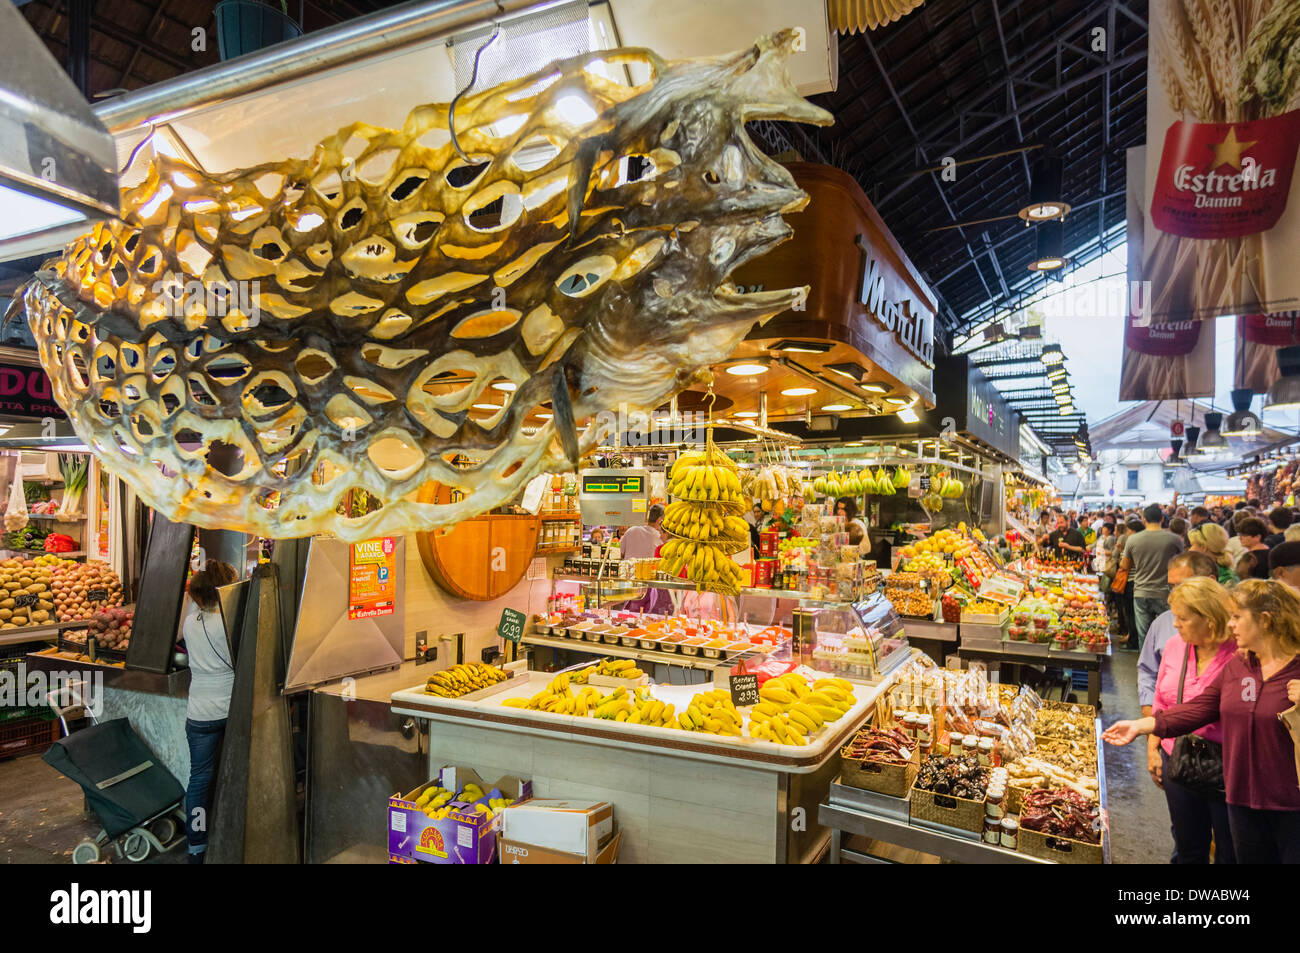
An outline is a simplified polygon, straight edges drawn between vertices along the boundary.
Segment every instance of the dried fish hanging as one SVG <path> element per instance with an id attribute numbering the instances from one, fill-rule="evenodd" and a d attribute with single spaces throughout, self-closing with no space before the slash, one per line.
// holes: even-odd
<path id="1" fill-rule="evenodd" d="M 124 220 L 101 224 L 40 271 L 22 298 L 56 397 L 85 443 L 151 506 L 173 520 L 279 538 L 331 532 L 347 540 L 446 526 L 506 503 L 537 473 L 571 469 L 606 436 L 613 407 L 653 410 L 727 357 L 755 323 L 786 309 L 795 291 L 739 294 L 727 275 L 791 235 L 782 215 L 807 203 L 787 171 L 757 151 L 743 129 L 746 121 L 769 118 L 828 124 L 832 117 L 799 97 L 787 74 L 796 35 L 785 31 L 729 57 L 668 63 L 638 48 L 586 54 L 461 99 L 454 114 L 460 147 L 480 165 L 465 165 L 449 142 L 426 141 L 448 130 L 447 105 L 418 106 L 398 131 L 355 123 L 320 144 L 312 156 L 212 176 L 160 154 L 139 186 L 123 192 Z M 350 490 L 364 491 L 379 508 L 355 519 L 335 510 Z M 452 503 L 418 502 L 414 493 L 430 479 L 453 487 Z M 649 70 L 648 82 L 631 88 L 605 78 L 632 64 Z M 470 414 L 490 394 L 497 409 L 481 421 Z"/>

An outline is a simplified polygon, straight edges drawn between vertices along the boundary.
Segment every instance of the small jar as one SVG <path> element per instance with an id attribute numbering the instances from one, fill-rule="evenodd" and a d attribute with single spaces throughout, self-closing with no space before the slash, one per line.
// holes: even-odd
<path id="1" fill-rule="evenodd" d="M 892 713 L 893 721 L 895 725 L 901 728 L 907 713 L 904 709 L 894 709 Z"/>
<path id="2" fill-rule="evenodd" d="M 990 738 L 981 738 L 978 743 L 978 759 L 981 767 L 991 767 L 993 759 L 993 740 Z"/>
<path id="3" fill-rule="evenodd" d="M 985 809 L 986 818 L 1001 820 L 1005 814 L 1005 788 L 998 786 L 990 786 L 986 792 Z"/>
<path id="4" fill-rule="evenodd" d="M 999 820 L 986 815 L 984 822 L 983 833 L 983 841 L 989 845 L 996 846 L 1000 843 L 1001 831 L 1001 826 Z"/>
<path id="5" fill-rule="evenodd" d="M 952 756 L 960 756 L 963 752 L 963 734 L 954 732 L 950 733 L 949 754 Z"/>
<path id="6" fill-rule="evenodd" d="M 1000 822 L 1000 844 L 1003 848 L 1014 850 L 1017 848 L 1018 831 L 1018 823 L 1016 819 L 1011 817 L 1003 817 Z"/>
<path id="7" fill-rule="evenodd" d="M 918 739 L 919 723 L 919 716 L 914 713 L 909 713 L 904 716 L 903 725 L 905 733 L 913 740 Z"/>
<path id="8" fill-rule="evenodd" d="M 929 748 L 932 742 L 933 734 L 933 716 L 927 714 L 918 716 L 917 733 L 917 741 L 919 746 L 923 748 Z"/>

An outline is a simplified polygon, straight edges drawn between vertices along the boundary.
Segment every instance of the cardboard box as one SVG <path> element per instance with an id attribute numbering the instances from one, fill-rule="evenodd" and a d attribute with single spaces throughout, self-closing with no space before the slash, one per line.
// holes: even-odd
<path id="1" fill-rule="evenodd" d="M 621 832 L 617 832 L 598 852 L 593 862 L 586 855 L 566 853 L 532 845 L 518 844 L 502 838 L 499 842 L 500 862 L 504 864 L 611 864 L 616 863 L 621 841 Z"/>
<path id="2" fill-rule="evenodd" d="M 406 795 L 396 794 L 388 799 L 388 847 L 391 863 L 422 862 L 444 864 L 480 864 L 493 862 L 496 856 L 496 843 L 503 812 L 491 817 L 475 812 L 473 802 L 453 801 L 448 805 L 454 809 L 445 817 L 434 820 L 416 805 L 416 800 L 429 786 L 439 786 L 459 792 L 467 783 L 476 782 L 488 797 L 494 788 L 517 801 L 527 800 L 532 794 L 532 782 L 511 776 L 503 777 L 492 783 L 485 782 L 472 768 L 448 765 L 440 769 L 438 776 Z"/>
<path id="3" fill-rule="evenodd" d="M 513 805 L 502 813 L 502 839 L 517 844 L 583 857 L 587 863 L 595 863 L 601 848 L 615 833 L 613 805 L 607 802 L 553 799 L 539 799 L 523 804 Z"/>

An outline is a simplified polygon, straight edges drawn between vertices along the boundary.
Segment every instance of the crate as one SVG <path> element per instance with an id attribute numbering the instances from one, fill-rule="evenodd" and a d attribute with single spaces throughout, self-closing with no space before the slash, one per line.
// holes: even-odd
<path id="1" fill-rule="evenodd" d="M 919 748 L 913 750 L 910 761 L 905 765 L 888 764 L 850 758 L 844 754 L 848 747 L 841 749 L 841 774 L 839 783 L 848 786 L 899 798 L 906 798 L 919 770 L 920 756 Z"/>
<path id="2" fill-rule="evenodd" d="M 911 816 L 913 820 L 918 820 L 962 831 L 982 834 L 985 814 L 985 802 L 936 793 L 917 788 L 913 782 L 909 795 Z"/>
<path id="3" fill-rule="evenodd" d="M 1018 832 L 1017 845 L 1018 852 L 1034 857 L 1059 863 L 1079 865 L 1090 864 L 1101 864 L 1105 861 L 1101 843 L 1092 844 L 1063 837 L 1020 828 Z"/>
<path id="4" fill-rule="evenodd" d="M 0 723 L 0 759 L 29 754 L 42 753 L 58 740 L 60 727 L 59 722 L 42 716 L 34 716 Z"/>

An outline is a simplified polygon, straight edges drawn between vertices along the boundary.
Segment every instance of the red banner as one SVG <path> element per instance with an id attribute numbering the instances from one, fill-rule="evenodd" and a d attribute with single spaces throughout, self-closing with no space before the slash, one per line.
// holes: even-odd
<path id="1" fill-rule="evenodd" d="M 1276 354 L 1277 348 L 1300 345 L 1300 311 L 1272 314 L 1252 314 L 1239 316 L 1237 320 L 1234 388 L 1243 388 L 1264 394 L 1279 378 Z"/>

